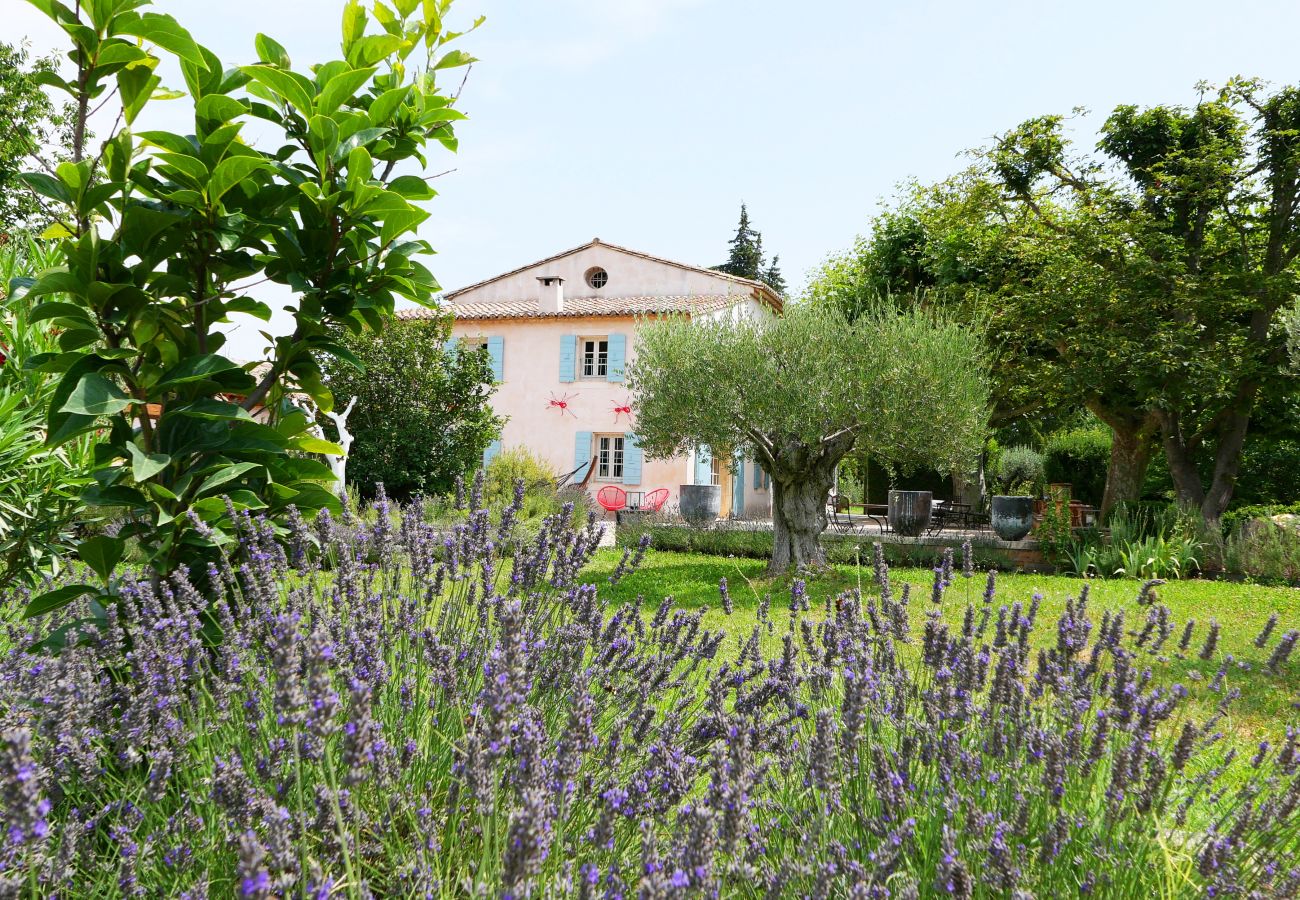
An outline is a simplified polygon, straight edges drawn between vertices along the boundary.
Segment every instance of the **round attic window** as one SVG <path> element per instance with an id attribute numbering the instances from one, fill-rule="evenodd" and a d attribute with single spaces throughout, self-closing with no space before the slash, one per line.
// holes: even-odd
<path id="1" fill-rule="evenodd" d="M 593 267 L 585 272 L 585 279 L 587 284 L 594 289 L 599 289 L 604 287 L 608 281 L 608 273 L 603 268 L 597 267 Z"/>

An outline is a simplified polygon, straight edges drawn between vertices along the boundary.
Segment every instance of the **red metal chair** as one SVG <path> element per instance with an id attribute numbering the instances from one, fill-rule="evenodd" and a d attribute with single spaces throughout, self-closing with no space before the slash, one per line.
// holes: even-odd
<path id="1" fill-rule="evenodd" d="M 627 496 L 624 490 L 610 484 L 600 489 L 596 496 L 597 502 L 608 512 L 616 512 L 625 508 L 627 503 Z"/>
<path id="2" fill-rule="evenodd" d="M 665 488 L 661 488 L 653 491 L 646 495 L 642 501 L 640 508 L 644 511 L 651 512 L 658 512 L 668 499 L 669 495 L 669 491 Z"/>

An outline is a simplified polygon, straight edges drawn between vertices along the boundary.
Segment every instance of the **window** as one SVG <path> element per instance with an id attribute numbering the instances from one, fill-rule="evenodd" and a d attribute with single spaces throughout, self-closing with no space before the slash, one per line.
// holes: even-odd
<path id="1" fill-rule="evenodd" d="M 715 485 L 721 485 L 722 461 L 718 456 L 713 456 L 711 463 L 710 484 Z"/>
<path id="2" fill-rule="evenodd" d="M 594 289 L 599 289 L 604 287 L 608 282 L 608 273 L 602 268 L 598 267 L 594 267 L 587 270 L 585 274 L 585 279 L 588 286 Z"/>
<path id="3" fill-rule="evenodd" d="M 598 435 L 596 439 L 597 449 L 597 465 L 596 476 L 598 480 L 619 481 L 623 480 L 624 454 L 624 435 Z"/>
<path id="4" fill-rule="evenodd" d="M 608 373 L 608 339 L 604 337 L 585 337 L 579 339 L 580 359 L 580 373 L 582 378 L 606 380 Z"/>

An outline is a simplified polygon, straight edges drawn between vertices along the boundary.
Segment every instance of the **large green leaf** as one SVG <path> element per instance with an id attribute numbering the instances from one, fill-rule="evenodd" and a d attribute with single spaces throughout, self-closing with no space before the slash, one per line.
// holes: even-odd
<path id="1" fill-rule="evenodd" d="M 221 374 L 233 371 L 243 372 L 242 367 L 219 354 L 204 354 L 204 355 L 189 357 L 163 374 L 156 385 L 156 389 L 167 389 L 181 384 L 212 379 Z"/>
<path id="2" fill-rule="evenodd" d="M 35 192 L 49 198 L 68 204 L 73 203 L 73 196 L 66 186 L 58 179 L 45 173 L 25 172 L 18 175 L 19 179 Z"/>
<path id="3" fill-rule="evenodd" d="M 293 106 L 304 116 L 310 116 L 314 111 L 314 105 L 311 97 L 309 83 L 304 78 L 301 83 L 294 75 L 269 66 L 259 65 L 242 67 L 241 71 Z"/>
<path id="4" fill-rule="evenodd" d="M 375 126 L 387 124 L 397 110 L 405 100 L 410 90 L 410 85 L 404 85 L 386 91 L 373 101 L 369 110 L 369 118 Z"/>
<path id="5" fill-rule="evenodd" d="M 90 416 L 112 415 L 121 411 L 131 404 L 130 398 L 118 387 L 96 371 L 82 376 L 66 401 L 58 410 L 62 412 Z"/>
<path id="6" fill-rule="evenodd" d="M 196 496 L 205 496 L 217 488 L 241 477 L 251 471 L 262 468 L 262 464 L 249 462 L 224 464 L 214 472 L 208 475 L 200 486 Z"/>
<path id="7" fill-rule="evenodd" d="M 133 442 L 128 442 L 127 447 L 131 457 L 133 478 L 138 483 L 147 481 L 155 475 L 164 470 L 171 462 L 171 457 L 165 454 L 148 453 L 141 449 Z"/>
<path id="8" fill-rule="evenodd" d="M 117 75 L 118 89 L 122 102 L 125 121 L 129 125 L 133 123 L 140 112 L 151 98 L 155 88 L 159 85 L 160 79 L 150 68 L 143 66 L 134 66 L 121 69 Z"/>
<path id="9" fill-rule="evenodd" d="M 211 203 L 217 203 L 234 186 L 255 172 L 268 167 L 269 163 L 260 157 L 246 156 L 241 155 L 228 158 L 218 164 L 208 184 L 208 197 Z"/>
<path id="10" fill-rule="evenodd" d="M 85 294 L 86 285 L 79 277 L 64 269 L 56 269 L 45 272 L 27 291 L 29 298 L 34 298 L 49 294 L 66 293 L 77 295 Z"/>
<path id="11" fill-rule="evenodd" d="M 207 64 L 199 47 L 187 30 L 183 27 L 170 15 L 154 13 L 127 13 L 114 18 L 114 32 L 118 34 L 127 34 L 142 38 L 168 50 L 194 65 L 206 69 Z"/>
<path id="12" fill-rule="evenodd" d="M 89 312 L 83 307 L 72 303 L 56 301 L 47 301 L 37 305 L 28 318 L 29 325 L 42 321 L 51 320 L 60 320 L 67 324 L 75 323 L 82 326 L 93 326 Z"/>
<path id="13" fill-rule="evenodd" d="M 107 535 L 98 535 L 81 543 L 77 548 L 78 557 L 106 582 L 114 569 L 120 561 L 125 551 L 125 540 Z"/>
<path id="14" fill-rule="evenodd" d="M 211 94 L 200 99 L 195 106 L 195 114 L 197 119 L 213 122 L 228 123 L 246 114 L 248 110 L 244 104 L 233 98 L 220 94 Z"/>
<path id="15" fill-rule="evenodd" d="M 75 600 L 85 595 L 97 593 L 97 588 L 87 585 L 68 585 L 39 594 L 30 601 L 24 611 L 23 618 L 27 619 L 46 614 L 66 606 Z"/>
<path id="16" fill-rule="evenodd" d="M 291 61 L 286 49 L 276 41 L 264 34 L 258 33 L 255 37 L 255 47 L 259 60 L 270 65 L 283 69 L 290 69 Z"/>
<path id="17" fill-rule="evenodd" d="M 317 113 L 331 115 L 356 93 L 358 89 L 367 83 L 375 71 L 374 67 L 367 67 L 344 72 L 333 77 L 325 85 L 316 101 Z"/>

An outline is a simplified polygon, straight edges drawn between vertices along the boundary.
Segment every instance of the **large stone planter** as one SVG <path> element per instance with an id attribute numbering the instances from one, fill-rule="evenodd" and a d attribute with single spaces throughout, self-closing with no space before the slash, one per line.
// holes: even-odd
<path id="1" fill-rule="evenodd" d="M 888 495 L 888 522 L 892 531 L 903 536 L 920 536 L 928 527 L 930 522 L 932 501 L 932 491 L 909 491 L 891 490 Z"/>
<path id="2" fill-rule="evenodd" d="M 1033 522 L 1034 498 L 1027 496 L 993 496 L 991 507 L 991 525 L 996 534 L 1005 541 L 1017 541 L 1022 539 L 1030 532 Z"/>
<path id="3" fill-rule="evenodd" d="M 679 490 L 679 507 L 682 517 L 690 524 L 699 526 L 712 523 L 719 517 L 721 505 L 721 487 L 717 485 L 680 485 Z"/>

